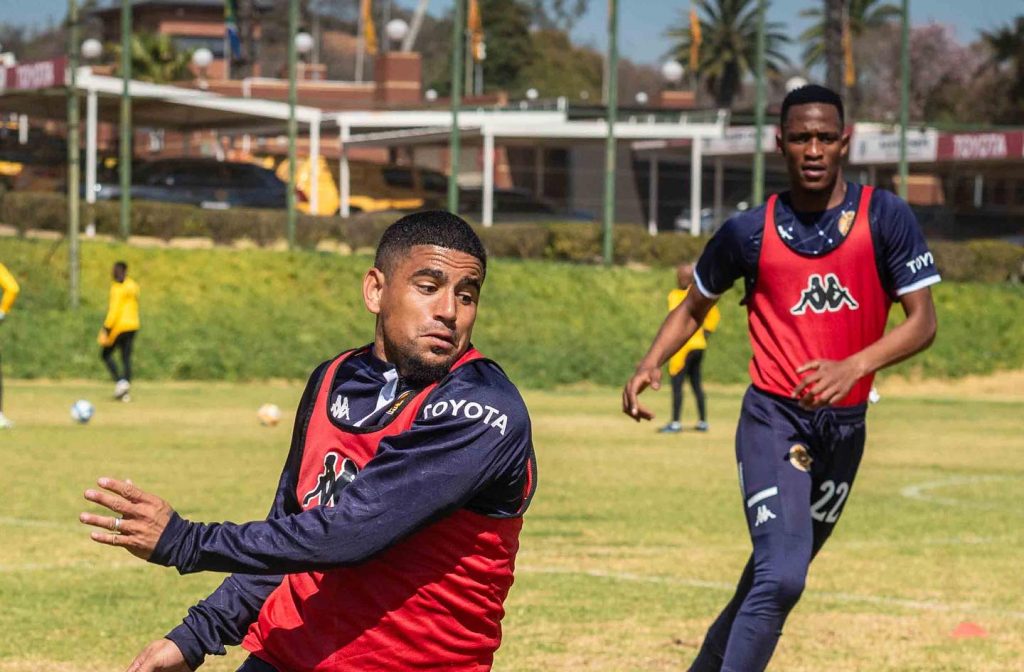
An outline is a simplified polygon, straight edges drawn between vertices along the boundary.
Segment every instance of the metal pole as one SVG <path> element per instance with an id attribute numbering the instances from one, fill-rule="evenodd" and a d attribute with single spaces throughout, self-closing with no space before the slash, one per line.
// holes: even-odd
<path id="1" fill-rule="evenodd" d="M 343 122 L 340 127 L 340 138 L 339 188 L 340 206 L 340 217 L 350 217 L 350 179 L 349 164 L 347 152 L 347 145 L 350 135 L 349 126 Z"/>
<path id="2" fill-rule="evenodd" d="M 909 44 L 909 0 L 902 0 L 901 62 L 901 85 L 900 118 L 899 163 L 899 178 L 898 195 L 905 200 L 908 195 L 908 170 L 906 132 L 909 121 L 909 95 L 910 73 Z"/>
<path id="3" fill-rule="evenodd" d="M 69 78 L 67 90 L 67 152 L 68 170 L 67 193 L 68 220 L 69 262 L 69 296 L 71 309 L 77 309 L 79 304 L 79 177 L 79 111 L 76 86 L 77 82 L 78 52 L 78 0 L 69 0 L 68 9 L 68 58 Z"/>
<path id="4" fill-rule="evenodd" d="M 657 224 L 658 220 L 659 202 L 658 194 L 659 168 L 658 154 L 652 154 L 649 161 L 649 187 L 648 198 L 649 204 L 648 233 L 653 236 L 657 234 L 658 228 Z"/>
<path id="5" fill-rule="evenodd" d="M 765 52 L 766 48 L 765 27 L 766 0 L 758 0 L 757 33 L 757 51 L 755 76 L 756 86 L 755 115 L 755 141 L 752 190 L 752 206 L 761 205 L 764 199 L 764 154 L 762 144 L 763 131 L 765 120 Z M 695 218 L 700 213 L 694 213 Z"/>
<path id="6" fill-rule="evenodd" d="M 702 137 L 694 137 L 691 146 L 691 205 L 690 232 L 694 237 L 701 234 L 702 196 L 703 187 L 702 182 L 703 173 L 702 158 Z"/>
<path id="7" fill-rule="evenodd" d="M 318 112 L 314 121 L 310 123 L 309 127 L 310 141 L 309 156 L 310 176 L 310 192 L 309 197 L 310 213 L 314 215 L 319 215 L 319 174 L 320 140 L 321 112 Z"/>
<path id="8" fill-rule="evenodd" d="M 461 90 L 463 71 L 463 32 L 464 0 L 455 0 L 454 7 L 452 43 L 451 80 L 451 107 L 452 123 L 450 133 L 450 173 L 448 185 L 448 210 L 453 213 L 458 213 L 459 198 L 457 181 L 460 167 L 460 132 L 458 122 L 459 109 L 461 105 Z"/>
<path id="9" fill-rule="evenodd" d="M 296 161 L 297 123 L 296 119 L 297 87 L 296 77 L 297 59 L 295 44 L 298 22 L 298 0 L 289 0 L 289 23 L 287 53 L 288 57 L 289 92 L 288 145 L 288 160 L 289 164 L 288 175 L 287 210 L 287 243 L 289 249 L 293 249 L 295 242 L 296 212 L 295 192 L 296 184 Z"/>
<path id="10" fill-rule="evenodd" d="M 129 83 L 132 76 L 131 41 L 132 27 L 132 17 L 131 0 L 122 0 L 121 15 L 121 53 L 122 86 L 120 128 L 120 155 L 119 162 L 120 184 L 120 233 L 122 238 L 126 239 L 130 236 L 131 224 L 130 220 L 131 214 L 132 128 Z"/>
<path id="11" fill-rule="evenodd" d="M 482 226 L 489 227 L 493 225 L 493 202 L 494 180 L 494 137 L 493 132 L 485 126 L 483 140 L 483 164 L 482 207 Z"/>
<path id="12" fill-rule="evenodd" d="M 94 89 L 90 89 L 87 94 L 86 119 L 86 202 L 90 204 L 95 203 L 95 194 L 97 159 L 97 151 L 98 95 Z"/>
<path id="13" fill-rule="evenodd" d="M 613 257 L 613 225 L 615 213 L 615 184 L 616 150 L 615 125 L 617 120 L 617 63 L 618 59 L 617 46 L 617 0 L 608 0 L 608 17 L 607 98 L 607 125 L 604 202 L 603 243 L 603 262 L 611 265 Z"/>

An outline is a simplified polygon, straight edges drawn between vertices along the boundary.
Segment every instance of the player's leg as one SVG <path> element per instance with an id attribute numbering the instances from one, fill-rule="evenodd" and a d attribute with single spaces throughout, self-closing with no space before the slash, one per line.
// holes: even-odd
<path id="1" fill-rule="evenodd" d="M 131 363 L 136 332 L 133 331 L 123 334 L 123 340 L 120 345 L 122 364 L 123 378 L 130 383 L 132 379 L 132 367 Z"/>
<path id="2" fill-rule="evenodd" d="M 706 412 L 706 399 L 702 383 L 702 365 L 705 351 L 702 348 L 691 352 L 688 356 L 685 369 L 690 380 L 691 385 L 696 401 L 699 419 L 695 428 L 699 431 L 707 431 L 708 427 Z"/>
<path id="3" fill-rule="evenodd" d="M 115 342 L 101 348 L 101 358 L 106 366 L 110 374 L 112 379 L 115 383 L 119 380 L 120 376 L 114 361 L 113 355 L 115 348 L 116 340 Z"/>
<path id="4" fill-rule="evenodd" d="M 680 419 L 683 400 L 683 386 L 685 378 L 685 369 L 670 377 L 671 385 L 671 421 L 659 430 L 661 433 L 676 433 L 682 430 Z"/>
<path id="5" fill-rule="evenodd" d="M 732 601 L 713 626 L 691 671 L 754 672 L 765 668 L 776 646 L 784 621 L 802 593 L 812 552 L 813 534 L 808 504 L 811 484 L 810 474 L 791 465 L 786 459 L 790 446 L 802 439 L 804 434 L 800 417 L 778 401 L 751 389 L 745 397 L 736 439 L 744 506 L 754 551 Z"/>
<path id="6" fill-rule="evenodd" d="M 821 440 L 832 449 L 816 451 L 817 462 L 812 467 L 812 486 L 810 510 L 814 529 L 814 541 L 813 552 L 815 556 L 832 533 L 847 503 L 862 456 L 866 437 L 865 422 L 862 414 L 846 412 L 842 409 L 821 411 L 824 421 L 818 423 L 821 427 Z"/>

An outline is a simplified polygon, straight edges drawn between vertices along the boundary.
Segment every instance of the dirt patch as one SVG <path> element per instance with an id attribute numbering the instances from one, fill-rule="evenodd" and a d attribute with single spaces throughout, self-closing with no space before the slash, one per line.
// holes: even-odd
<path id="1" fill-rule="evenodd" d="M 887 395 L 911 397 L 979 397 L 997 400 L 1024 401 L 1024 369 L 1015 371 L 1004 371 L 984 376 L 968 376 L 957 379 L 931 379 L 909 378 L 897 376 L 879 376 L 876 380 L 876 386 L 883 397 Z"/>

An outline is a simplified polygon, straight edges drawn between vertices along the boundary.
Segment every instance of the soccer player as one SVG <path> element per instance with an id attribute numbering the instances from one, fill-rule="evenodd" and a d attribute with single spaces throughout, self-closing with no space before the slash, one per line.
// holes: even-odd
<path id="1" fill-rule="evenodd" d="M 753 356 L 750 365 L 752 385 L 745 394 L 736 436 L 736 452 L 744 512 L 754 549 L 732 599 L 711 626 L 691 670 L 745 672 L 765 670 L 787 616 L 802 594 L 810 561 L 826 541 L 844 509 L 862 455 L 865 438 L 865 408 L 875 372 L 929 347 L 937 330 L 930 286 L 940 279 L 910 208 L 892 193 L 845 181 L 841 165 L 849 146 L 841 99 L 832 90 L 812 85 L 793 90 L 783 101 L 777 144 L 788 168 L 790 191 L 770 197 L 765 205 L 731 218 L 707 245 L 695 269 L 695 288 L 667 318 L 623 392 L 623 411 L 638 421 L 652 416 L 636 399 L 643 389 L 660 385 L 660 364 L 693 334 L 717 299 L 740 277 L 744 278 Z M 890 304 L 899 301 L 907 319 L 885 334 Z"/>
<path id="2" fill-rule="evenodd" d="M 662 433 L 678 433 L 682 431 L 681 414 L 683 399 L 683 387 L 685 380 L 689 378 L 697 406 L 699 419 L 694 428 L 698 431 L 706 432 L 708 428 L 706 409 L 706 399 L 702 384 L 702 372 L 703 356 L 707 346 L 707 335 L 716 330 L 720 320 L 720 313 L 717 306 L 712 306 L 702 324 L 680 350 L 669 358 L 668 369 L 670 375 L 672 394 L 671 421 L 658 430 Z M 682 303 L 693 281 L 694 266 L 691 262 L 676 267 L 677 287 L 668 294 L 668 304 L 670 312 Z"/>
<path id="3" fill-rule="evenodd" d="M 135 281 L 127 276 L 127 263 L 118 260 L 112 268 L 112 282 L 109 295 L 108 311 L 97 339 L 102 348 L 101 356 L 115 383 L 115 398 L 126 402 L 130 401 L 130 393 L 132 373 L 131 362 L 134 340 L 140 325 L 139 318 L 139 286 Z M 114 349 L 120 352 L 123 371 L 119 372 L 114 361 Z"/>
<path id="4" fill-rule="evenodd" d="M 0 289 L 2 289 L 3 294 L 0 300 L 0 324 L 2 324 L 13 305 L 20 291 L 20 287 L 16 280 L 6 267 L 0 262 Z M 3 414 L 2 373 L 0 369 L 0 429 L 8 429 L 13 427 L 14 423 Z"/>
<path id="5" fill-rule="evenodd" d="M 461 218 L 439 210 L 405 216 L 386 230 L 361 288 L 367 309 L 377 317 L 374 342 L 345 352 L 314 369 L 298 408 L 291 446 L 268 519 L 244 524 L 203 524 L 182 519 L 167 503 L 127 482 L 104 478 L 85 497 L 123 515 L 119 518 L 83 513 L 80 521 L 104 529 L 91 538 L 185 573 L 200 571 L 235 572 L 212 594 L 190 610 L 182 625 L 144 649 L 128 669 L 134 672 L 193 670 L 208 655 L 240 642 L 251 654 L 240 669 L 246 672 L 431 670 L 488 671 L 500 642 L 504 600 L 512 583 L 520 529 L 537 481 L 530 423 L 523 399 L 499 367 L 472 347 L 470 340 L 486 269 L 486 255 L 479 238 Z"/>

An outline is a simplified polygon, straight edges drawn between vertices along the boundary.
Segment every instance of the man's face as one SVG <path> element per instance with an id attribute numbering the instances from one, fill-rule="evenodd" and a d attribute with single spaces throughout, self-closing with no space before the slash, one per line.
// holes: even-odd
<path id="1" fill-rule="evenodd" d="M 117 282 L 123 282 L 127 273 L 123 267 L 119 265 L 115 265 L 112 270 L 112 275 L 113 279 Z"/>
<path id="2" fill-rule="evenodd" d="M 779 149 L 785 158 L 792 187 L 803 191 L 820 192 L 832 189 L 840 172 L 842 160 L 848 152 L 849 135 L 844 132 L 837 108 L 832 105 L 817 102 L 789 107 L 785 125 L 776 139 Z"/>
<path id="3" fill-rule="evenodd" d="M 431 245 L 415 245 L 386 275 L 379 269 L 370 269 L 364 279 L 364 300 L 369 310 L 378 316 L 375 343 L 379 355 L 397 366 L 400 375 L 414 385 L 423 385 L 438 380 L 446 374 L 454 362 L 468 349 L 477 309 L 483 277 L 483 267 L 479 259 L 469 254 Z"/>

